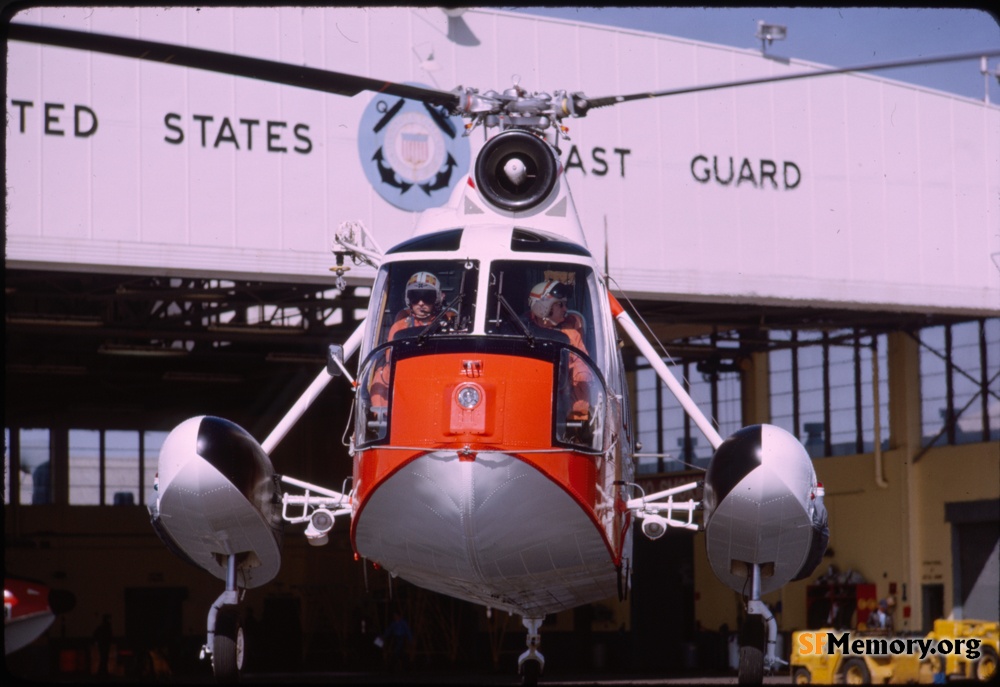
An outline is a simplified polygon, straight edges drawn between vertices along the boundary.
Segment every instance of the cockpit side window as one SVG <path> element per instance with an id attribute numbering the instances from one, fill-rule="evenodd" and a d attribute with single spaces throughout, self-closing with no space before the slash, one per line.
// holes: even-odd
<path id="1" fill-rule="evenodd" d="M 382 267 L 371 301 L 378 309 L 370 315 L 376 318 L 376 334 L 373 347 L 399 337 L 424 335 L 435 336 L 470 332 L 474 321 L 479 262 L 460 260 L 424 260 L 391 263 Z"/>

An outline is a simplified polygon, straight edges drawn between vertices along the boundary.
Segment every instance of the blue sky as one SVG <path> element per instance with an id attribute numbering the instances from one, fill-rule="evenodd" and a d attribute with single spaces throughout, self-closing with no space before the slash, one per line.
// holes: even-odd
<path id="1" fill-rule="evenodd" d="M 559 7 L 503 8 L 540 15 L 630 28 L 752 50 L 761 50 L 761 41 L 755 37 L 758 20 L 787 26 L 787 38 L 767 47 L 768 54 L 839 67 L 863 65 L 911 58 L 966 53 L 984 49 L 1000 50 L 1000 26 L 995 15 L 976 9 L 873 7 L 796 8 L 792 7 L 647 7 Z M 976 59 L 949 64 L 895 69 L 878 75 L 983 100 L 988 80 L 990 103 L 1000 104 L 1000 87 L 995 76 L 985 79 L 980 70 L 980 61 Z M 987 67 L 995 74 L 1000 68 L 1000 58 L 991 58 Z"/>

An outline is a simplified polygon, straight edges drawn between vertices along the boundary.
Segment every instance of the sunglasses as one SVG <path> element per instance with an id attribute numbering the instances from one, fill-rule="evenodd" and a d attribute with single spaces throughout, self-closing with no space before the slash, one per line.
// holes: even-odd
<path id="1" fill-rule="evenodd" d="M 431 305 L 435 304 L 437 300 L 437 292 L 432 289 L 412 289 L 407 294 L 407 299 L 410 304 L 416 304 L 420 302 Z"/>

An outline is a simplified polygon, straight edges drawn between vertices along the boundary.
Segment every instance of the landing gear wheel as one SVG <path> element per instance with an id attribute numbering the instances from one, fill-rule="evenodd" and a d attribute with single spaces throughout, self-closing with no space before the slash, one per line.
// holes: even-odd
<path id="1" fill-rule="evenodd" d="M 974 676 L 977 681 L 982 682 L 989 682 L 995 679 L 997 675 L 998 659 L 997 653 L 990 647 L 983 647 L 981 656 L 978 661 L 974 664 Z"/>
<path id="2" fill-rule="evenodd" d="M 527 660 L 522 664 L 521 669 L 522 684 L 526 687 L 535 687 L 538 683 L 541 670 L 541 665 L 538 661 L 532 660 Z"/>
<path id="3" fill-rule="evenodd" d="M 871 684 L 871 679 L 870 672 L 864 660 L 857 658 L 852 658 L 845 661 L 841 674 L 843 679 L 843 684 Z"/>
<path id="4" fill-rule="evenodd" d="M 244 659 L 244 633 L 239 621 L 239 613 L 236 608 L 222 607 L 217 614 L 213 646 L 212 661 L 213 671 L 217 682 L 224 683 L 233 683 L 238 682 Z"/>
<path id="5" fill-rule="evenodd" d="M 739 659 L 739 666 L 738 683 L 742 684 L 759 685 L 763 683 L 763 651 L 757 647 L 745 646 L 740 648 Z"/>
<path id="6" fill-rule="evenodd" d="M 738 676 L 738 684 L 744 684 L 759 685 L 763 683 L 764 661 L 764 650 L 766 643 L 766 630 L 763 618 L 755 613 L 747 616 L 741 631 Z"/>

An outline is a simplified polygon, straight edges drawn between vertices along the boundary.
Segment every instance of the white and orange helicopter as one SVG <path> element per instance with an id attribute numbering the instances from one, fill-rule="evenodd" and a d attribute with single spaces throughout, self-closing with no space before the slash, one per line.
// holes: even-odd
<path id="1" fill-rule="evenodd" d="M 224 581 L 225 589 L 209 610 L 203 657 L 210 657 L 218 680 L 233 680 L 242 670 L 244 645 L 238 610 L 240 590 L 262 586 L 278 574 L 284 526 L 301 526 L 312 544 L 323 545 L 337 520 L 347 520 L 355 554 L 420 587 L 519 616 L 527 632 L 527 647 L 517 662 L 524 683 L 536 683 L 544 667 L 539 630 L 546 615 L 625 593 L 629 584 L 633 522 L 652 540 L 671 527 L 705 531 L 708 557 L 717 577 L 744 597 L 747 617 L 741 636 L 739 682 L 758 683 L 783 661 L 774 653 L 777 624 L 760 596 L 813 572 L 830 537 L 822 489 L 803 444 L 783 429 L 767 424 L 745 427 L 724 440 L 688 395 L 613 293 L 587 243 L 557 154 L 563 120 L 629 101 L 784 80 L 963 59 L 991 53 L 911 60 L 680 89 L 592 98 L 578 92 L 529 93 L 516 85 L 500 93 L 467 88 L 445 91 L 139 39 L 12 23 L 10 39 L 165 62 L 350 96 L 366 90 L 421 102 L 441 113 L 464 117 L 467 134 L 478 128 L 493 133 L 445 207 L 425 211 L 412 237 L 384 251 L 361 224 L 345 223 L 336 237 L 337 280 L 343 280 L 346 259 L 377 268 L 367 318 L 343 345 L 330 345 L 329 362 L 262 443 L 227 419 L 194 416 L 171 431 L 159 454 L 157 500 L 150 508 L 153 527 L 172 551 Z M 704 499 L 683 499 L 699 482 L 647 495 L 633 481 L 634 436 L 621 349 L 623 335 L 644 355 L 715 450 L 704 478 Z M 349 436 L 353 478 L 338 491 L 276 473 L 268 456 L 334 376 L 349 378 L 355 398 Z M 345 364 L 359 353 L 355 375 Z"/>

